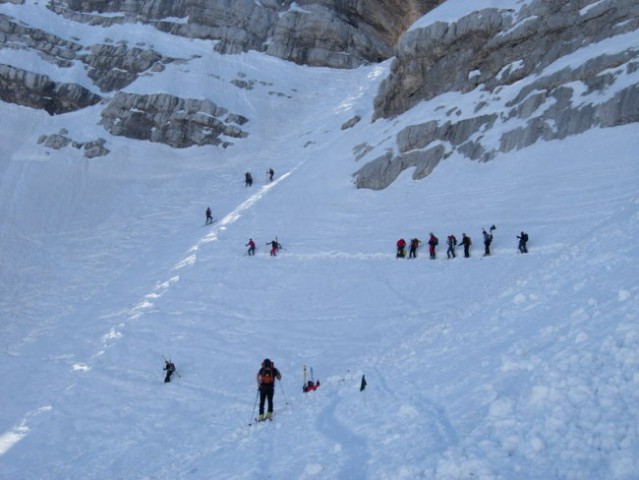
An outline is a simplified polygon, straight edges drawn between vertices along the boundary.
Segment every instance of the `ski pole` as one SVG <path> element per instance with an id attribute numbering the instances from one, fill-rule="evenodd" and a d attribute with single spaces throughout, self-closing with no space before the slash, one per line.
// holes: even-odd
<path id="1" fill-rule="evenodd" d="M 255 410 L 256 408 L 259 395 L 259 388 L 256 392 L 256 396 L 253 409 L 252 411 L 251 418 L 249 424 L 251 426 L 255 418 Z"/>
<path id="2" fill-rule="evenodd" d="M 303 387 L 305 387 L 307 383 L 307 368 L 305 364 L 303 367 Z"/>
<path id="3" fill-rule="evenodd" d="M 277 382 L 279 383 L 282 393 L 283 397 L 285 401 L 285 405 L 287 405 L 289 404 L 286 397 L 281 381 Z"/>

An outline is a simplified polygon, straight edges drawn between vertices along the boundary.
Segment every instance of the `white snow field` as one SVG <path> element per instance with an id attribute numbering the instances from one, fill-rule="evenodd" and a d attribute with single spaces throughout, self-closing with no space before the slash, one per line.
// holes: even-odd
<path id="1" fill-rule="evenodd" d="M 391 63 L 348 71 L 301 67 L 255 53 L 219 57 L 206 42 L 177 39 L 143 26 L 103 29 L 65 24 L 36 1 L 24 5 L 0 4 L 0 12 L 85 44 L 138 36 L 157 50 L 193 59 L 136 81 L 128 92 L 170 92 L 187 98 L 206 98 L 249 118 L 249 136 L 226 149 L 208 147 L 183 149 L 114 137 L 97 125 L 103 105 L 61 117 L 0 102 L 0 480 L 83 479 L 275 479 L 370 480 L 457 479 L 639 479 L 639 201 L 638 126 L 598 129 L 559 141 L 543 143 L 479 164 L 453 154 L 425 179 L 415 182 L 407 171 L 385 191 L 356 190 L 351 176 L 365 162 L 393 147 L 395 134 L 407 125 L 443 117 L 448 106 L 470 114 L 483 91 L 446 95 L 419 105 L 399 118 L 371 123 L 373 98 Z M 256 373 L 264 357 L 271 358 L 284 375 L 276 389 L 274 422 L 249 426 L 256 415 Z M 39 135 L 56 133 L 64 127 L 77 142 L 105 137 L 110 155 L 87 160 L 77 149 L 50 150 L 37 143 Z M 427 240 L 430 231 L 439 236 L 438 257 L 430 261 L 424 245 L 414 261 L 394 258 L 397 238 Z M 474 241 L 471 258 L 445 259 L 445 237 L 466 232 Z M 302 389 L 302 366 L 311 366 L 322 387 L 306 395 Z M 481 228 L 496 226 L 492 256 L 482 257 Z M 163 384 L 163 355 L 175 361 L 179 377 Z M 529 254 L 518 254 L 516 237 L 522 229 L 530 233 Z M 636 43 L 631 35 L 606 43 L 607 49 L 621 51 Z M 229 82 L 241 73 L 256 83 L 252 90 L 238 89 Z M 637 73 L 620 73 L 615 88 L 637 82 Z M 276 238 L 284 245 L 279 255 L 270 258 L 266 243 Z M 512 93 L 504 88 L 490 106 L 497 112 Z M 356 163 L 353 150 L 365 143 L 375 148 Z M 582 63 L 596 50 L 584 49 L 565 62 Z M 255 258 L 245 255 L 249 237 L 259 244 Z M 339 127 L 356 114 L 363 120 L 347 131 Z M 204 227 L 204 210 L 210 205 L 216 223 Z M 0 48 L 0 64 L 21 53 Z M 251 170 L 256 181 L 251 189 L 244 186 L 243 173 Z M 275 182 L 267 183 L 263 171 L 275 169 Z M 42 61 L 32 57 L 30 69 L 37 71 Z M 82 84 L 84 71 L 77 67 L 74 78 Z M 361 375 L 366 375 L 367 389 L 360 391 Z"/>

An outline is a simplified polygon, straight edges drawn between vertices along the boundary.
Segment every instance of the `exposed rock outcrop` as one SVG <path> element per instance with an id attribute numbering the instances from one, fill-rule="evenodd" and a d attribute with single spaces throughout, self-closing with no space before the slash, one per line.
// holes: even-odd
<path id="1" fill-rule="evenodd" d="M 104 93 L 119 90 L 134 82 L 142 73 L 153 71 L 157 72 L 163 70 L 165 64 L 172 62 L 176 59 L 164 57 L 152 50 L 136 47 L 130 48 L 125 44 L 121 43 L 116 45 L 108 44 L 93 45 L 89 49 L 90 53 L 77 56 L 82 62 L 91 67 L 87 74 Z"/>
<path id="2" fill-rule="evenodd" d="M 216 40 L 215 50 L 226 53 L 235 53 L 250 50 L 260 51 L 302 64 L 343 68 L 351 68 L 369 62 L 376 62 L 390 57 L 399 38 L 412 22 L 445 0 L 300 0 L 296 2 L 289 0 L 237 0 L 230 2 L 223 0 L 190 0 L 171 2 L 163 0 L 123 0 L 115 2 L 103 0 L 58 0 L 49 2 L 49 8 L 73 20 L 92 24 L 111 25 L 115 23 L 136 22 L 150 23 L 160 30 L 173 34 L 193 38 Z"/>
<path id="3" fill-rule="evenodd" d="M 361 121 L 361 116 L 357 115 L 342 124 L 341 129 L 344 130 L 351 128 Z"/>
<path id="4" fill-rule="evenodd" d="M 101 100 L 100 96 L 93 93 L 80 85 L 65 83 L 56 83 L 47 76 L 38 74 L 6 65 L 0 65 L 0 99 L 7 102 L 34 108 L 46 110 L 51 115 L 66 113 L 84 108 L 96 104 Z"/>
<path id="5" fill-rule="evenodd" d="M 532 74 L 543 74 L 543 70 L 558 59 L 586 46 L 610 37 L 639 29 L 639 3 L 621 0 L 577 2 L 567 2 L 563 0 L 537 0 L 513 17 L 513 12 L 493 9 L 475 12 L 451 24 L 438 23 L 408 32 L 402 40 L 389 77 L 382 84 L 375 102 L 376 117 L 389 118 L 407 110 L 423 100 L 428 100 L 448 91 L 468 92 L 480 85 L 489 92 L 501 86 L 510 85 Z M 586 9 L 584 4 L 591 4 L 592 8 Z"/>
<path id="6" fill-rule="evenodd" d="M 386 152 L 355 173 L 355 184 L 361 188 L 385 189 L 404 169 L 415 167 L 412 178 L 419 179 L 431 171 L 434 164 L 457 152 L 473 160 L 488 161 L 500 153 L 529 146 L 539 140 L 559 139 L 595 128 L 619 125 L 639 121 L 639 86 L 614 87 L 621 75 L 630 75 L 639 69 L 639 48 L 611 55 L 603 47 L 599 56 L 584 62 L 577 60 L 558 64 L 559 60 L 606 39 L 639 29 L 639 2 L 622 0 L 569 2 L 558 0 L 536 0 L 518 12 L 491 9 L 475 12 L 449 24 L 439 22 L 408 32 L 402 40 L 389 77 L 382 82 L 375 103 L 375 118 L 392 118 L 426 101 L 448 92 L 482 92 L 476 98 L 486 97 L 491 101 L 477 101 L 473 112 L 463 112 L 451 107 L 446 119 L 405 128 L 397 136 L 395 154 Z M 497 143 L 489 133 L 494 127 L 501 131 Z M 503 107 L 496 114 L 494 105 L 501 103 Z"/>
<path id="7" fill-rule="evenodd" d="M 176 148 L 182 148 L 195 145 L 219 145 L 226 147 L 232 144 L 231 138 L 237 139 L 246 137 L 248 133 L 239 127 L 249 120 L 240 115 L 231 113 L 207 100 L 184 99 L 165 94 L 143 95 L 118 93 L 103 112 L 101 123 L 111 134 L 141 140 L 163 143 Z"/>
<path id="8" fill-rule="evenodd" d="M 139 47 L 131 48 L 125 43 L 84 46 L 78 43 L 66 40 L 36 28 L 29 27 L 17 22 L 6 16 L 0 14 L 0 48 L 8 48 L 27 51 L 35 51 L 46 61 L 60 68 L 71 68 L 76 60 L 88 66 L 88 77 L 92 79 L 102 92 L 109 92 L 121 89 L 135 81 L 141 74 L 154 71 L 161 71 L 165 64 L 173 62 L 174 58 L 165 57 L 152 50 Z"/>
<path id="9" fill-rule="evenodd" d="M 67 129 L 61 129 L 58 133 L 50 135 L 43 135 L 39 137 L 38 144 L 44 145 L 45 147 L 56 150 L 62 149 L 70 145 L 74 148 L 83 150 L 83 155 L 87 158 L 93 158 L 107 155 L 110 151 L 105 146 L 106 140 L 102 138 L 86 142 L 78 142 L 69 137 Z"/>

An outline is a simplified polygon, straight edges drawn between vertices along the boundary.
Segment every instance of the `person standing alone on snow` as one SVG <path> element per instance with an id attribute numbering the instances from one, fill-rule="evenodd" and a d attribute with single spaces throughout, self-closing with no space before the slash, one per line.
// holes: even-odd
<path id="1" fill-rule="evenodd" d="M 267 172 L 268 176 L 269 182 L 272 182 L 273 180 L 274 174 L 274 170 L 271 168 L 269 168 Z"/>
<path id="2" fill-rule="evenodd" d="M 207 207 L 205 214 L 206 214 L 206 224 L 210 224 L 213 223 L 212 214 L 210 207 Z"/>
<path id="3" fill-rule="evenodd" d="M 523 231 L 521 231 L 520 235 L 516 237 L 520 240 L 519 241 L 518 248 L 520 253 L 528 253 L 527 246 L 528 238 L 528 234 Z"/>
<path id="4" fill-rule="evenodd" d="M 163 370 L 166 371 L 165 380 L 164 378 L 164 383 L 170 383 L 172 374 L 174 373 L 176 369 L 175 364 L 168 360 L 165 361 L 165 366 Z"/>
<path id="5" fill-rule="evenodd" d="M 247 187 L 251 187 L 253 182 L 253 180 L 252 176 L 250 172 L 246 172 L 245 175 L 245 186 Z"/>
<path id="6" fill-rule="evenodd" d="M 273 411 L 273 401 L 275 380 L 281 380 L 281 374 L 270 359 L 266 358 L 262 363 L 261 367 L 256 376 L 260 397 L 258 421 L 269 420 L 271 419 Z M 267 403 L 267 411 L 265 416 L 264 412 L 265 403 Z"/>

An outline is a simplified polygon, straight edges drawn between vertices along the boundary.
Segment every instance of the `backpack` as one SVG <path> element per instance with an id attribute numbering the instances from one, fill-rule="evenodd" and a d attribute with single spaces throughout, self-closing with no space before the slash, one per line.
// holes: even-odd
<path id="1" fill-rule="evenodd" d="M 472 241 L 470 236 L 465 237 L 467 238 L 467 242 L 469 246 L 472 245 Z"/>
<path id="2" fill-rule="evenodd" d="M 528 240 L 528 234 L 526 233 L 525 232 L 522 236 L 521 240 L 524 242 L 527 242 Z"/>
<path id="3" fill-rule="evenodd" d="M 439 242 L 437 237 L 433 237 L 434 239 L 433 245 L 434 244 L 436 246 L 438 245 L 438 241 Z"/>
<path id="4" fill-rule="evenodd" d="M 268 385 L 273 384 L 274 380 L 274 374 L 273 367 L 271 366 L 269 367 L 263 367 L 260 371 L 260 380 L 261 384 L 266 385 Z"/>

